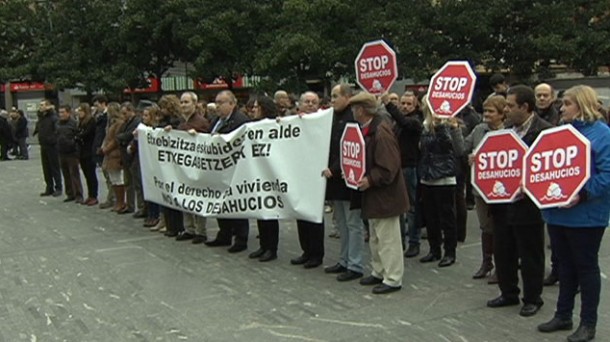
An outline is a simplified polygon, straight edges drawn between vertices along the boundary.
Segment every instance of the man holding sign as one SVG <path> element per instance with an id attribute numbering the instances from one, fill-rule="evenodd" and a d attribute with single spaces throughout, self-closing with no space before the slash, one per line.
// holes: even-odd
<path id="1" fill-rule="evenodd" d="M 364 242 L 363 235 L 363 226 L 360 209 L 350 210 L 350 200 L 354 191 L 347 187 L 342 176 L 341 157 L 346 148 L 342 145 L 347 143 L 341 139 L 347 124 L 356 122 L 348 103 L 353 91 L 348 84 L 338 84 L 331 91 L 331 103 L 334 109 L 333 122 L 328 168 L 323 171 L 323 175 L 327 178 L 326 199 L 333 202 L 334 214 L 340 234 L 341 242 L 339 263 L 324 269 L 326 273 L 338 273 L 337 281 L 347 281 L 362 277 L 363 272 L 362 255 Z"/>
<path id="2" fill-rule="evenodd" d="M 370 237 L 369 244 L 371 255 L 372 274 L 360 281 L 360 285 L 376 285 L 373 289 L 373 294 L 381 294 L 390 293 L 401 289 L 404 270 L 399 220 L 401 215 L 407 211 L 409 206 L 407 192 L 401 171 L 399 146 L 389 123 L 382 117 L 378 115 L 378 105 L 375 96 L 362 92 L 351 98 L 349 103 L 352 107 L 355 119 L 360 123 L 365 140 L 366 150 L 366 168 L 364 177 L 358 183 L 358 187 L 362 194 L 361 204 L 362 208 L 362 219 L 369 219 L 370 231 Z"/>
<path id="3" fill-rule="evenodd" d="M 535 315 L 543 304 L 541 296 L 544 276 L 544 224 L 540 211 L 530 199 L 524 196 L 520 196 L 513 203 L 489 205 L 493 219 L 494 229 L 494 254 L 499 287 L 502 295 L 487 302 L 488 307 L 501 307 L 519 304 L 519 261 L 523 285 L 523 306 L 519 315 L 526 317 Z M 507 98 L 507 120 L 512 123 L 512 130 L 529 146 L 533 143 L 542 130 L 550 128 L 550 124 L 538 117 L 535 112 L 535 98 L 533 89 L 523 85 L 519 85 L 509 88 Z"/>

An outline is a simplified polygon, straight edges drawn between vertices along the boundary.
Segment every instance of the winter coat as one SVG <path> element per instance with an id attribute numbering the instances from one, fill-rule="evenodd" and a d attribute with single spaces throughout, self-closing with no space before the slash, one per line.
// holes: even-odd
<path id="1" fill-rule="evenodd" d="M 77 124 L 75 120 L 70 118 L 66 120 L 59 120 L 57 126 L 57 142 L 58 150 L 59 154 L 65 156 L 78 157 L 79 153 L 79 146 L 77 142 L 77 135 L 78 131 Z"/>
<path id="2" fill-rule="evenodd" d="M 79 121 L 78 128 L 77 137 L 77 141 L 80 147 L 80 158 L 91 158 L 94 154 L 94 148 L 93 148 L 96 135 L 96 120 L 92 118 L 85 123 Z"/>
<path id="3" fill-rule="evenodd" d="M 55 145 L 57 142 L 57 136 L 56 132 L 58 119 L 57 114 L 52 110 L 42 112 L 38 112 L 38 120 L 35 128 L 34 135 L 38 134 L 38 138 L 40 145 Z"/>
<path id="4" fill-rule="evenodd" d="M 575 228 L 606 227 L 608 224 L 610 213 L 610 128 L 604 123 L 600 121 L 592 122 L 575 121 L 571 124 L 591 142 L 591 162 L 590 177 L 579 194 L 580 200 L 577 205 L 570 208 L 555 208 L 542 210 L 544 220 L 549 224 Z"/>
<path id="5" fill-rule="evenodd" d="M 341 165 L 341 145 L 340 143 L 346 124 L 351 122 L 356 123 L 352 111 L 350 107 L 346 107 L 343 111 L 334 111 L 333 116 L 331 132 L 330 152 L 328 162 L 328 169 L 332 172 L 332 177 L 327 179 L 326 188 L 326 200 L 331 200 L 346 201 L 351 200 L 354 191 L 346 186 L 345 181 L 342 176 Z"/>
<path id="6" fill-rule="evenodd" d="M 423 128 L 422 123 L 416 114 L 408 116 L 403 115 L 397 107 L 393 103 L 389 102 L 386 106 L 386 109 L 394 120 L 398 129 L 397 136 L 399 144 L 401 156 L 401 168 L 413 167 L 417 167 L 420 159 L 420 150 L 419 145 Z"/>
<path id="7" fill-rule="evenodd" d="M 117 119 L 108 128 L 106 133 L 105 138 L 102 144 L 102 148 L 104 152 L 104 157 L 102 165 L 103 170 L 108 171 L 118 171 L 123 168 L 119 146 L 118 142 L 116 138 L 118 132 L 124 123 L 123 119 Z"/>
<path id="8" fill-rule="evenodd" d="M 398 216 L 408 211 L 409 207 L 409 201 L 400 162 L 400 152 L 396 138 L 390 123 L 381 116 L 375 116 L 367 128 L 363 129 L 365 141 L 366 155 L 366 168 L 365 175 L 371 187 L 362 192 L 361 204 L 362 219 L 388 218 Z"/>
<path id="9" fill-rule="evenodd" d="M 463 141 L 461 129 L 455 128 L 442 124 L 435 127 L 434 131 L 424 130 L 421 139 L 421 145 L 420 145 L 422 157 L 419 167 L 420 176 L 423 181 L 434 181 L 449 177 L 455 177 L 457 174 L 457 167 L 458 159 L 463 153 Z"/>

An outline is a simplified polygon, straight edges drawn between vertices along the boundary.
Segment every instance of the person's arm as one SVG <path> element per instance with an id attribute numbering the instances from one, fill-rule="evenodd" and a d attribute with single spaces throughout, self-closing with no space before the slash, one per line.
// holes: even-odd
<path id="1" fill-rule="evenodd" d="M 591 147 L 594 158 L 593 162 L 596 172 L 587 182 L 579 194 L 581 198 L 580 201 L 585 201 L 589 199 L 601 197 L 608 195 L 610 192 L 610 136 L 606 136 L 605 138 L 599 139 Z"/>

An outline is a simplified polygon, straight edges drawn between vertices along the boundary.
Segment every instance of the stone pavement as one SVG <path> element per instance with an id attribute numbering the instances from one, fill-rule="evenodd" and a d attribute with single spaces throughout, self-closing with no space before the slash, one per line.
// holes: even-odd
<path id="1" fill-rule="evenodd" d="M 518 316 L 519 307 L 491 309 L 485 307 L 485 302 L 498 294 L 497 287 L 470 278 L 480 263 L 479 233 L 474 212 L 469 213 L 468 240 L 458 248 L 458 263 L 445 269 L 406 258 L 403 291 L 379 297 L 356 282 L 340 283 L 320 268 L 309 270 L 290 265 L 289 259 L 300 254 L 294 222 L 285 221 L 281 225 L 279 259 L 272 262 L 262 263 L 248 259 L 246 253 L 231 255 L 224 249 L 175 241 L 142 228 L 141 221 L 98 209 L 62 203 L 61 198 L 38 197 L 44 186 L 37 147 L 33 146 L 30 161 L 0 162 L 0 341 L 272 341 L 565 341 L 566 332 L 547 335 L 536 332 L 536 325 L 552 318 L 558 287 L 544 288 L 545 305 L 537 316 L 528 319 Z M 604 274 L 597 341 L 610 341 L 608 280 Z M 327 238 L 325 265 L 333 264 L 337 259 L 339 240 Z M 609 245 L 605 242 L 600 255 L 603 273 L 608 271 Z M 250 252 L 257 248 L 255 221 L 251 219 Z M 215 220 L 209 220 L 209 235 L 215 235 Z M 423 252 L 428 251 L 424 240 Z"/>

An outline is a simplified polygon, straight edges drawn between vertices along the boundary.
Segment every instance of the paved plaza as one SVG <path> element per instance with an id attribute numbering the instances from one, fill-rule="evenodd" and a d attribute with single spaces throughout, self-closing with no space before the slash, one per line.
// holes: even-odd
<path id="1" fill-rule="evenodd" d="M 386 295 L 375 295 L 357 282 L 340 283 L 320 268 L 308 270 L 290 264 L 289 259 L 300 255 L 295 222 L 281 222 L 279 258 L 267 264 L 248 259 L 247 253 L 229 254 L 225 248 L 213 248 L 173 240 L 143 228 L 141 220 L 103 210 L 62 202 L 62 198 L 38 197 L 44 187 L 38 149 L 33 145 L 29 161 L 0 162 L 1 191 L 0 202 L 0 342 L 29 341 L 394 341 L 466 342 L 471 341 L 564 341 L 569 332 L 543 334 L 536 332 L 536 325 L 550 319 L 554 311 L 558 287 L 545 288 L 543 295 L 545 305 L 535 317 L 525 318 L 518 316 L 519 306 L 496 309 L 488 309 L 484 303 L 498 294 L 498 287 L 470 277 L 480 264 L 479 230 L 474 212 L 469 212 L 468 241 L 458 246 L 457 264 L 441 270 L 434 264 L 421 264 L 415 259 L 405 259 L 405 273 L 402 291 Z M 605 274 L 608 270 L 610 247 L 605 241 L 600 254 L 602 269 L 602 293 L 597 341 L 610 341 L 610 288 Z M 326 238 L 325 266 L 337 262 L 339 239 Z M 251 220 L 249 252 L 258 248 L 255 220 Z M 216 221 L 208 219 L 208 235 L 216 235 Z M 427 244 L 424 239 L 422 253 L 427 252 Z M 327 236 L 331 220 L 327 215 Z"/>

